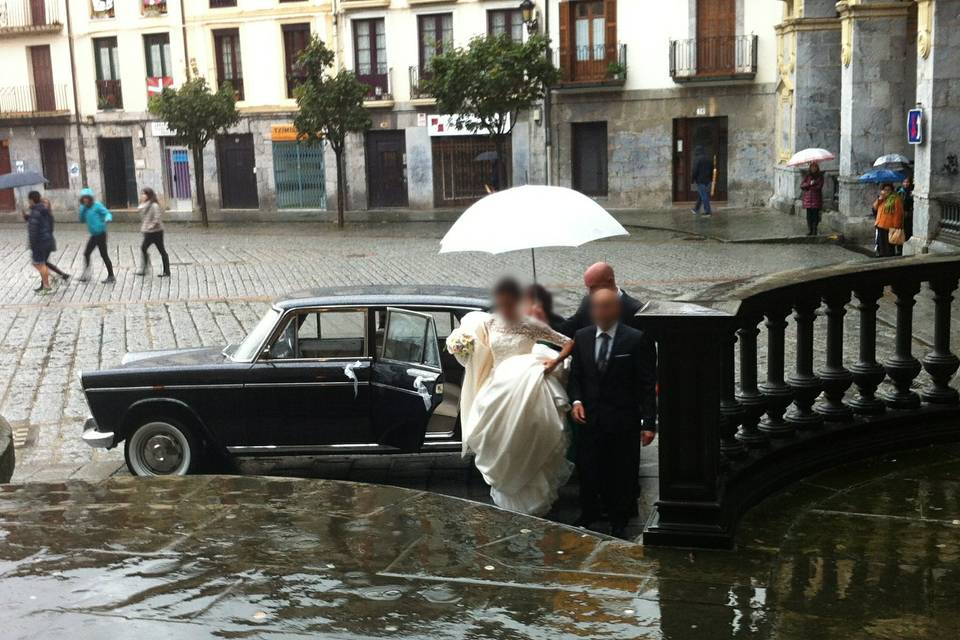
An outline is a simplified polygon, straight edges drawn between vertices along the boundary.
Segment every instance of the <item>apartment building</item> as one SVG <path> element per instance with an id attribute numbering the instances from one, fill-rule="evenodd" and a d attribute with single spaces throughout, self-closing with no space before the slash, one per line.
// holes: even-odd
<path id="1" fill-rule="evenodd" d="M 340 64 L 355 71 L 369 86 L 370 131 L 349 139 L 346 205 L 350 209 L 460 207 L 481 198 L 498 162 L 504 162 L 514 184 L 550 182 L 574 187 L 612 207 L 663 206 L 692 200 L 688 177 L 695 147 L 701 147 L 717 162 L 717 198 L 736 204 L 765 204 L 772 194 L 777 80 L 775 26 L 783 15 L 783 3 L 760 0 L 688 0 L 666 3 L 649 0 L 535 0 L 532 21 L 525 22 L 520 0 L 78 0 L 39 0 L 0 0 L 0 57 L 12 72 L 0 80 L 0 163 L 44 170 L 54 204 L 72 205 L 77 188 L 89 183 L 114 210 L 132 209 L 140 188 L 152 185 L 174 211 L 190 217 L 194 202 L 190 155 L 146 109 L 150 94 L 183 81 L 193 70 L 217 84 L 229 82 L 236 90 L 242 122 L 206 149 L 204 178 L 212 216 L 224 219 L 298 217 L 333 208 L 338 197 L 331 150 L 297 143 L 293 128 L 296 55 L 314 33 L 335 49 Z M 465 46 L 475 36 L 504 33 L 521 40 L 533 29 L 549 33 L 562 79 L 545 104 L 518 116 L 504 159 L 497 158 L 489 138 L 457 129 L 421 86 L 434 54 L 453 46 Z M 13 205 L 0 198 L 0 211 Z"/>

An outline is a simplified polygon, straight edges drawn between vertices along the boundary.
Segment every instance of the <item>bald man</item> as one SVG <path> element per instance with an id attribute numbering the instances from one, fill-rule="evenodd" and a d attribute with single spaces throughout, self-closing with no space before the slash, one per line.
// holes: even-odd
<path id="1" fill-rule="evenodd" d="M 568 391 L 571 402 L 573 419 L 578 423 L 577 464 L 580 480 L 581 514 L 576 525 L 590 528 L 606 512 L 609 516 L 612 535 L 624 538 L 626 526 L 636 510 L 638 468 L 640 446 L 653 440 L 655 427 L 655 398 L 649 393 L 655 383 L 655 362 L 650 361 L 651 351 L 642 333 L 622 322 L 622 299 L 616 290 L 601 287 L 590 296 L 590 307 L 593 324 L 576 332 Z"/>
<path id="2" fill-rule="evenodd" d="M 634 298 L 618 287 L 613 267 L 606 262 L 598 262 L 587 268 L 583 278 L 587 293 L 574 315 L 560 325 L 560 332 L 572 338 L 576 332 L 591 324 L 590 305 L 590 295 L 599 290 L 606 289 L 617 292 L 621 302 L 621 320 L 627 324 L 636 327 L 634 317 L 642 306 L 641 302 Z"/>

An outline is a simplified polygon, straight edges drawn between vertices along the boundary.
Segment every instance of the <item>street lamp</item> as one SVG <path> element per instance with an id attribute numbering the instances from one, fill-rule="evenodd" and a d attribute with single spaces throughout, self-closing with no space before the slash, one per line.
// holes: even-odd
<path id="1" fill-rule="evenodd" d="M 539 27 L 538 20 L 536 13 L 536 8 L 533 0 L 522 0 L 519 9 L 521 13 L 523 23 L 527 26 L 528 34 L 533 35 L 537 32 Z"/>

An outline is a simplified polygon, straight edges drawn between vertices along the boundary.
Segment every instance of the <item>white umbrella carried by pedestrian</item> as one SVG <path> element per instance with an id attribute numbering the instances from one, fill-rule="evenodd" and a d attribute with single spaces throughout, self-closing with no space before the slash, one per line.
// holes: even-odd
<path id="1" fill-rule="evenodd" d="M 875 160 L 873 167 L 904 166 L 909 165 L 911 161 L 905 155 L 893 153 L 895 154 L 888 154 L 881 156 Z"/>
<path id="2" fill-rule="evenodd" d="M 835 155 L 831 152 L 825 149 L 819 148 L 808 148 L 797 152 L 787 161 L 787 166 L 799 166 L 815 162 L 823 162 L 835 159 Z"/>
<path id="3" fill-rule="evenodd" d="M 564 187 L 527 185 L 508 189 L 486 196 L 470 207 L 462 214 L 441 241 L 440 253 L 469 252 L 482 252 L 494 254 L 530 249 L 533 259 L 534 279 L 536 279 L 535 248 L 548 247 L 577 247 L 592 241 L 608 237 L 629 235 L 626 229 L 601 206 L 590 198 L 576 191 Z"/>

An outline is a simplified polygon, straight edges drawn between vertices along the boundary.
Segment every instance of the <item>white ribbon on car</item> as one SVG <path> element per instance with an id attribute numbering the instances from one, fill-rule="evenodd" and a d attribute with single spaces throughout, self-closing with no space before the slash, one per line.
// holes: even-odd
<path id="1" fill-rule="evenodd" d="M 413 382 L 416 392 L 420 395 L 424 402 L 425 408 L 428 412 L 431 409 L 433 401 L 433 397 L 426 385 L 424 383 L 424 378 L 418 375 Z M 431 380 L 435 380 L 437 378 L 430 378 Z"/>
<path id="2" fill-rule="evenodd" d="M 353 382 L 354 397 L 357 398 L 358 394 L 359 379 L 354 369 L 360 368 L 365 366 L 365 362 L 357 361 L 356 362 L 348 364 L 344 367 L 344 375 Z"/>

